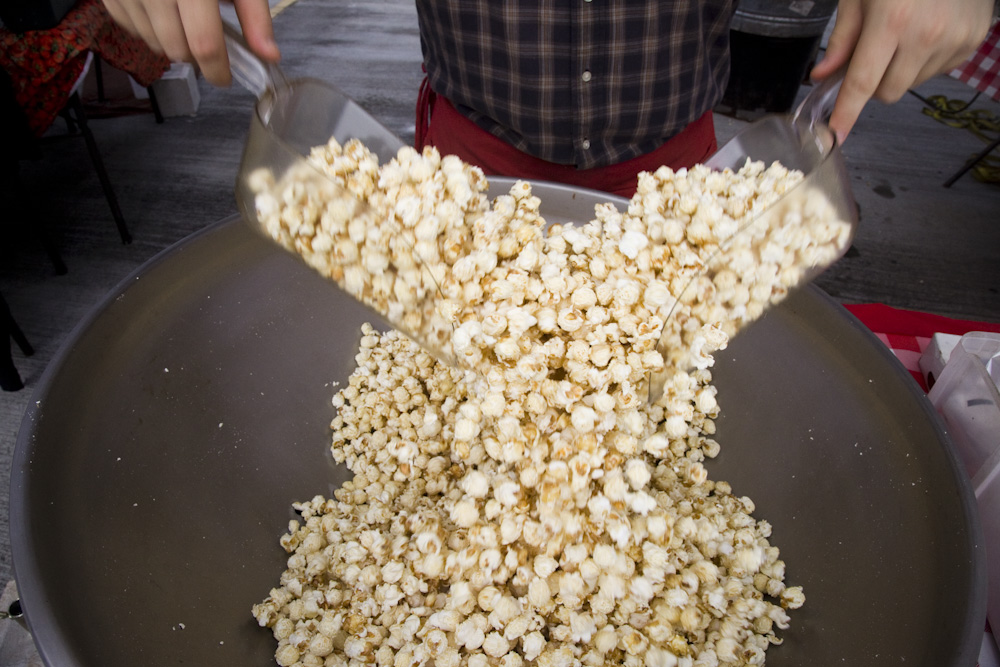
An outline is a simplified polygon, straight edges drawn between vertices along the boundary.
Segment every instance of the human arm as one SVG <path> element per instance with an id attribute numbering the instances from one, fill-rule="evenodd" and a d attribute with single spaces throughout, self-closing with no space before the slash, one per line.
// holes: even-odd
<path id="1" fill-rule="evenodd" d="M 163 53 L 173 61 L 184 61 L 196 63 L 208 81 L 216 85 L 228 85 L 231 80 L 228 57 L 222 31 L 222 19 L 219 10 L 219 0 L 102 0 L 115 21 L 127 30 L 141 37 L 155 51 Z M 264 60 L 277 61 L 281 55 L 274 39 L 268 0 L 233 0 L 234 6 L 245 37 L 251 49 Z"/>
<path id="2" fill-rule="evenodd" d="M 889 103 L 897 101 L 911 88 L 942 72 L 957 66 L 975 50 L 986 36 L 993 12 L 995 0 L 839 0 L 836 22 L 824 57 L 812 71 L 812 78 L 822 80 L 847 64 L 846 75 L 829 124 L 842 142 L 848 135 L 870 98 Z"/>

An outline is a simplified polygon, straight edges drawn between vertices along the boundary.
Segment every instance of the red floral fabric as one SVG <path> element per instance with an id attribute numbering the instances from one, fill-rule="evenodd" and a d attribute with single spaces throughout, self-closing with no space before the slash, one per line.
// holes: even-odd
<path id="1" fill-rule="evenodd" d="M 81 0 L 56 27 L 48 30 L 27 31 L 19 34 L 0 27 L 0 65 L 6 69 L 13 83 L 17 100 L 28 117 L 31 130 L 39 136 L 46 131 L 68 100 L 72 88 L 84 69 L 87 51 L 92 51 L 110 65 L 129 73 L 141 86 L 147 86 L 158 79 L 170 66 L 169 59 L 152 51 L 144 42 L 128 33 L 114 22 L 99 0 Z"/>

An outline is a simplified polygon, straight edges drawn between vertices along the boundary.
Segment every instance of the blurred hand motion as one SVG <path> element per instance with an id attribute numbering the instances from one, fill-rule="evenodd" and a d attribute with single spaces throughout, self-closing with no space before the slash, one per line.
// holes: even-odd
<path id="1" fill-rule="evenodd" d="M 175 62 L 190 62 L 196 64 L 209 82 L 216 85 L 228 85 L 231 81 L 227 51 L 223 37 L 222 22 L 218 0 L 102 0 L 111 16 L 127 30 L 140 37 L 154 50 L 164 54 Z M 234 6 L 248 45 L 263 60 L 275 62 L 280 58 L 280 52 L 274 37 L 268 0 L 234 0 Z"/>

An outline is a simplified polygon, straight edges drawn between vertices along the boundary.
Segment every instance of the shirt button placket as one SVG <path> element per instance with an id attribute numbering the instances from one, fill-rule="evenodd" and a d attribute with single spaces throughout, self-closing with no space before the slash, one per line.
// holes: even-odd
<path id="1" fill-rule="evenodd" d="M 585 83 L 589 83 L 592 79 L 592 72 L 589 70 L 585 70 L 581 76 L 581 80 Z M 582 150 L 589 150 L 591 146 L 591 143 L 589 139 L 584 138 L 581 144 Z M 584 0 L 589 2 L 591 0 Z"/>

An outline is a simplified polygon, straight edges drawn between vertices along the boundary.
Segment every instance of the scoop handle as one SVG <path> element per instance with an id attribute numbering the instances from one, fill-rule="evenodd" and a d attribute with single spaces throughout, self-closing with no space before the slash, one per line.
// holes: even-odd
<path id="1" fill-rule="evenodd" d="M 230 67 L 233 77 L 237 82 L 259 98 L 269 91 L 280 91 L 288 88 L 287 80 L 279 67 L 273 63 L 264 62 L 250 49 L 242 33 L 234 26 L 227 21 L 223 20 L 223 31 L 229 57 Z"/>
<path id="2" fill-rule="evenodd" d="M 798 124 L 801 117 L 808 121 L 807 127 L 811 132 L 818 122 L 826 122 L 832 113 L 839 91 L 844 80 L 846 68 L 841 68 L 815 85 L 795 110 L 793 114 L 793 123 Z"/>

